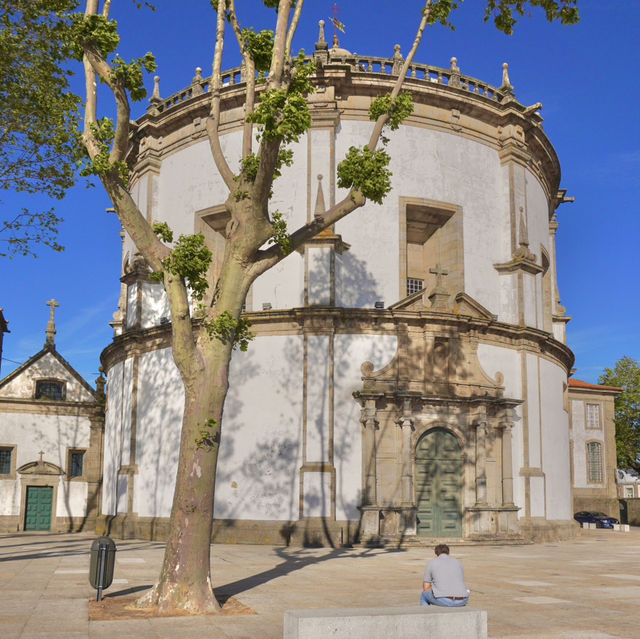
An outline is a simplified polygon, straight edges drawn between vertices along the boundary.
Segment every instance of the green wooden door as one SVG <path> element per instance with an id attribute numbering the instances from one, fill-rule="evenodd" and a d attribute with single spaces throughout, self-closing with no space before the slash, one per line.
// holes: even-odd
<path id="1" fill-rule="evenodd" d="M 52 500 L 53 496 L 53 487 L 47 486 L 27 486 L 25 524 L 25 530 L 50 530 L 51 526 Z"/>
<path id="2" fill-rule="evenodd" d="M 442 429 L 434 429 L 425 434 L 419 441 L 416 448 L 416 495 L 418 526 L 418 535 L 424 537 L 460 537 L 462 533 L 461 523 L 462 517 L 461 508 L 462 452 L 454 435 Z"/>

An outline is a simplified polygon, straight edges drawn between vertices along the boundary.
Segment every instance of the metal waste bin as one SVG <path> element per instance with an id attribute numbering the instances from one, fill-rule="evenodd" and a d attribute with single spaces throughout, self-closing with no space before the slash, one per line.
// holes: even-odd
<path id="1" fill-rule="evenodd" d="M 91 546 L 90 557 L 90 566 L 89 579 L 90 583 L 97 591 L 97 601 L 102 600 L 102 591 L 110 586 L 113 580 L 116 546 L 113 540 L 107 536 L 103 536 L 93 541 Z"/>

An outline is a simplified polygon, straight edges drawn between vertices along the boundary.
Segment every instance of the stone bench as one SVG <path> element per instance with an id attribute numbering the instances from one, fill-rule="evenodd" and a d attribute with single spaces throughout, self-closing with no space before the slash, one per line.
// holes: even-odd
<path id="1" fill-rule="evenodd" d="M 284 639 L 378 639 L 387 639 L 395 637 L 406 639 L 487 639 L 487 612 L 471 607 L 455 607 L 419 606 L 393 607 L 302 610 L 286 611 L 284 617 Z"/>

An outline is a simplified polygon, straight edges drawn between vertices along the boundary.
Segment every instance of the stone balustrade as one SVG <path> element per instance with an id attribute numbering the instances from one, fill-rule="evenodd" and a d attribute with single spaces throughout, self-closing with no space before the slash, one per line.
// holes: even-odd
<path id="1" fill-rule="evenodd" d="M 413 62 L 407 71 L 407 78 L 453 88 L 481 96 L 500 103 L 508 96 L 512 99 L 513 89 L 508 81 L 508 74 L 503 76 L 503 86 L 498 88 L 487 83 L 461 73 L 456 58 L 451 58 L 451 67 L 447 69 Z M 367 74 L 388 76 L 395 75 L 402 62 L 402 57 L 387 58 L 364 56 L 353 54 L 346 56 L 336 55 L 329 52 L 329 65 L 348 65 L 352 74 Z M 203 78 L 199 67 L 191 84 L 184 89 L 173 94 L 167 98 L 160 98 L 159 89 L 159 78 L 156 77 L 154 91 L 150 101 L 149 111 L 159 115 L 174 107 L 210 91 L 210 78 Z M 222 72 L 222 87 L 237 85 L 244 83 L 244 68 L 241 66 Z M 307 60 L 314 61 L 314 56 L 307 56 Z M 502 70 L 506 74 L 506 62 Z"/>

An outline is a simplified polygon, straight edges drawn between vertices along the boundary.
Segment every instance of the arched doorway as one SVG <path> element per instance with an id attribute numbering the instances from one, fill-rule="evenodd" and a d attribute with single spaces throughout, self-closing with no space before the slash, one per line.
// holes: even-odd
<path id="1" fill-rule="evenodd" d="M 415 468 L 416 480 L 417 527 L 418 537 L 462 537 L 462 525 L 461 493 L 463 464 L 460 445 L 453 434 L 441 428 L 436 428 L 425 433 L 418 442 L 416 448 Z"/>

